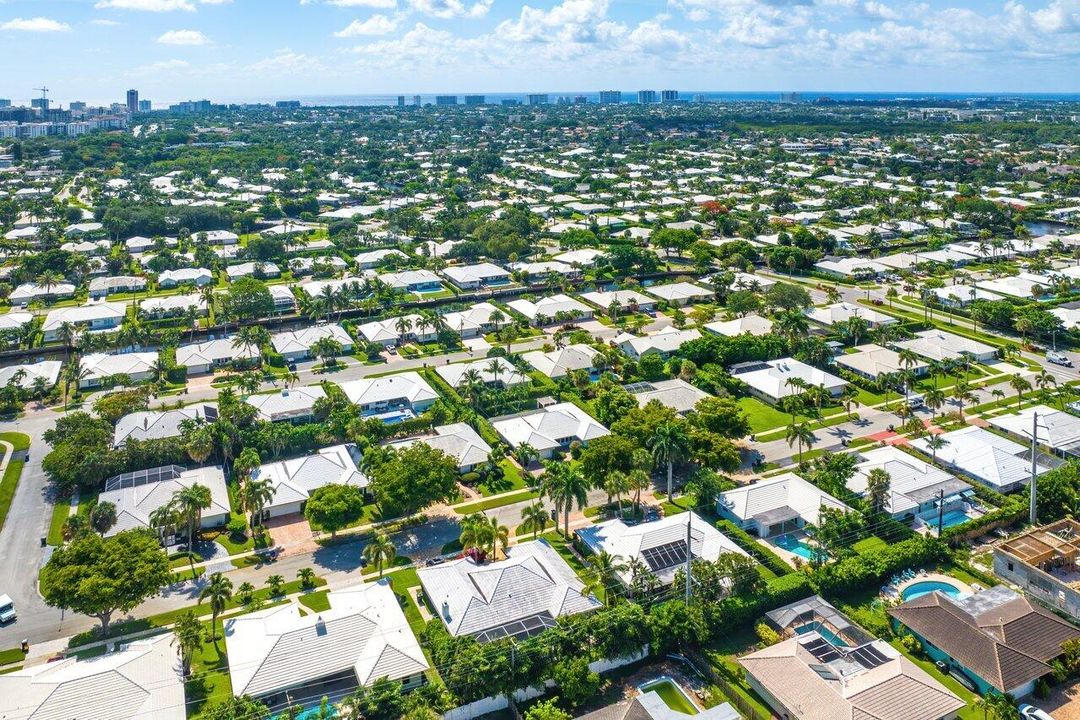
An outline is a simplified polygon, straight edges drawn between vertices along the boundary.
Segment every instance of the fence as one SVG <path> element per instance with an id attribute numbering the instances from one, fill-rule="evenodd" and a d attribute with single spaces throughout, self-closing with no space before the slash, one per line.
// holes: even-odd
<path id="1" fill-rule="evenodd" d="M 708 659 L 695 650 L 689 650 L 685 653 L 694 666 L 707 677 L 709 681 L 717 686 L 724 694 L 726 698 L 740 713 L 743 717 L 749 720 L 771 720 L 775 716 L 763 714 L 740 694 L 740 689 L 736 689 L 729 680 L 718 671 Z"/>

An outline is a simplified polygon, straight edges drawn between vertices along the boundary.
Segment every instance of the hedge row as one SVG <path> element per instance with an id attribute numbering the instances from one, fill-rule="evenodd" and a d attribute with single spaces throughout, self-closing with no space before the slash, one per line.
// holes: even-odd
<path id="1" fill-rule="evenodd" d="M 854 555 L 817 569 L 810 575 L 810 581 L 817 592 L 823 595 L 836 597 L 878 585 L 900 570 L 943 561 L 949 557 L 949 551 L 946 543 L 932 537 L 916 536 L 888 546 L 868 555 Z"/>
<path id="2" fill-rule="evenodd" d="M 989 529 L 1003 525 L 1010 525 L 1021 520 L 1029 514 L 1029 506 L 1026 500 L 1017 496 L 1007 497 L 1005 504 L 1000 507 L 982 516 L 945 529 L 941 534 L 942 539 L 953 544 L 962 539 Z"/>
<path id="3" fill-rule="evenodd" d="M 729 520 L 721 519 L 716 522 L 717 528 L 737 545 L 751 555 L 754 559 L 777 575 L 782 576 L 792 573 L 793 568 L 772 551 L 757 541 L 750 535 Z"/>

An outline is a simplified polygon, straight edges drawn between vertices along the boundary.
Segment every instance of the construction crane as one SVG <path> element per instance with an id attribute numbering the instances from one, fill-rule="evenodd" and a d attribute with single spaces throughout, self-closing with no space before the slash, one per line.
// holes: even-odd
<path id="1" fill-rule="evenodd" d="M 47 99 L 47 94 L 50 90 L 46 87 L 39 88 L 34 88 L 35 91 L 41 92 L 41 97 L 42 103 L 41 110 L 43 114 L 47 111 L 48 100 Z"/>

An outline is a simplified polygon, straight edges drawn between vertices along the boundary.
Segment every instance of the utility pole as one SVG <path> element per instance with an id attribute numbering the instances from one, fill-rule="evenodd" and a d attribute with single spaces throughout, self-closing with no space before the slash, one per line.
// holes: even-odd
<path id="1" fill-rule="evenodd" d="M 1031 469 L 1029 507 L 1029 521 L 1033 526 L 1036 522 L 1036 518 L 1037 514 L 1036 510 L 1037 492 L 1036 481 L 1037 467 L 1037 442 L 1038 420 L 1038 413 L 1033 411 L 1032 441 L 1031 448 Z"/>
<path id="2" fill-rule="evenodd" d="M 686 577 L 685 584 L 685 602 L 689 605 L 691 594 L 691 567 L 692 556 L 691 533 L 691 522 L 693 513 L 687 510 L 687 525 L 686 542 L 687 552 L 685 572 Z"/>
<path id="3" fill-rule="evenodd" d="M 943 513 L 944 489 L 939 490 L 939 511 L 938 534 L 938 538 L 940 538 L 942 534 L 943 526 Z"/>

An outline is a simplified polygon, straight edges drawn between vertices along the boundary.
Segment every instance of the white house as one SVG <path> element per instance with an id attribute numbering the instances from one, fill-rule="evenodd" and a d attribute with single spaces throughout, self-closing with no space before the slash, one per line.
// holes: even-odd
<path id="1" fill-rule="evenodd" d="M 191 294 L 173 295 L 147 298 L 138 305 L 139 312 L 148 317 L 157 317 L 180 316 L 185 314 L 192 309 L 198 317 L 207 315 L 207 305 L 202 296 L 196 293 Z"/>
<path id="2" fill-rule="evenodd" d="M 679 329 L 673 326 L 667 326 L 651 334 L 643 336 L 636 336 L 629 333 L 621 333 L 614 339 L 614 343 L 626 354 L 631 358 L 638 359 L 647 354 L 654 353 L 666 358 L 687 342 L 700 338 L 702 334 L 696 329 Z"/>
<path id="3" fill-rule="evenodd" d="M 199 527 L 214 527 L 226 524 L 230 517 L 229 499 L 222 466 L 209 466 L 192 469 L 172 465 L 123 474 L 107 480 L 97 501 L 111 503 L 116 507 L 117 523 L 104 534 L 110 536 L 126 530 L 151 528 L 151 519 L 155 511 L 171 502 L 175 492 L 197 485 L 208 488 L 211 496 L 211 506 L 202 511 Z M 185 530 L 181 523 L 173 532 Z"/>
<path id="4" fill-rule="evenodd" d="M 553 274 L 569 278 L 579 277 L 581 273 L 578 268 L 556 261 L 541 261 L 539 262 L 519 262 L 511 263 L 509 267 L 513 270 L 524 273 L 530 281 L 534 282 L 547 276 Z"/>
<path id="5" fill-rule="evenodd" d="M 124 445 L 128 439 L 146 440 L 176 437 L 182 434 L 181 425 L 184 421 L 200 421 L 213 422 L 217 416 L 217 403 L 203 403 L 169 410 L 149 410 L 130 413 L 117 420 L 114 430 L 113 444 L 117 447 Z"/>
<path id="6" fill-rule="evenodd" d="M 665 406 L 670 408 L 681 414 L 687 413 L 695 407 L 697 403 L 712 396 L 679 378 L 675 379 L 640 382 L 626 386 L 626 390 L 632 394 L 638 403 L 642 407 L 654 400 Z"/>
<path id="7" fill-rule="evenodd" d="M 81 359 L 81 367 L 86 373 L 79 381 L 80 389 L 97 387 L 107 378 L 113 376 L 126 376 L 133 384 L 152 379 L 154 372 L 153 368 L 158 362 L 159 356 L 157 352 L 133 352 L 113 354 L 99 353 L 86 354 Z"/>
<path id="8" fill-rule="evenodd" d="M 929 360 L 939 361 L 957 359 L 965 357 L 978 362 L 988 362 L 996 358 L 998 352 L 995 347 L 948 332 L 937 329 L 917 331 L 913 339 L 894 341 L 891 346 L 900 349 L 908 349 Z"/>
<path id="9" fill-rule="evenodd" d="M 208 285 L 214 282 L 214 274 L 207 268 L 180 268 L 180 269 L 162 271 L 157 277 L 157 283 L 160 288 L 172 288 L 187 283 L 200 287 Z"/>
<path id="10" fill-rule="evenodd" d="M 33 665 L 0 676 L 0 717 L 24 720 L 74 719 L 145 720 L 185 720 L 187 713 L 183 673 L 171 633 L 120 645 L 115 651 L 88 658 L 73 655 L 50 662 Z"/>
<path id="11" fill-rule="evenodd" d="M 232 281 L 244 277 L 260 277 L 274 278 L 279 277 L 281 273 L 280 269 L 276 264 L 265 261 L 250 261 L 226 267 L 226 273 L 229 280 Z"/>
<path id="12" fill-rule="evenodd" d="M 703 327 L 710 332 L 729 337 L 735 337 L 742 334 L 748 334 L 756 336 L 768 335 L 772 332 L 772 320 L 753 314 L 727 321 L 720 321 L 708 323 Z"/>
<path id="13" fill-rule="evenodd" d="M 656 306 L 656 300 L 634 290 L 615 290 L 606 292 L 600 291 L 582 293 L 581 298 L 596 306 L 606 313 L 613 304 L 621 311 L 639 312 L 646 312 L 653 311 Z"/>
<path id="14" fill-rule="evenodd" d="M 32 390 L 39 377 L 44 380 L 46 389 L 51 388 L 57 383 L 63 362 L 56 360 L 42 360 L 37 362 L 12 365 L 0 367 L 0 387 L 5 387 L 21 374 L 21 380 L 18 384 L 24 390 Z"/>
<path id="15" fill-rule="evenodd" d="M 791 395 L 800 395 L 804 388 L 789 384 L 790 381 L 797 379 L 808 385 L 823 386 L 832 396 L 837 396 L 848 383 L 841 378 L 792 358 L 778 360 L 740 363 L 729 368 L 729 373 L 748 386 L 752 393 L 774 402 Z"/>
<path id="16" fill-rule="evenodd" d="M 61 299 L 72 297 L 75 293 L 76 289 L 73 284 L 64 282 L 54 284 L 47 286 L 39 286 L 35 283 L 29 282 L 18 286 L 8 295 L 8 301 L 13 305 L 19 305 L 28 303 L 38 299 L 54 298 Z"/>
<path id="17" fill-rule="evenodd" d="M 818 524 L 822 506 L 843 511 L 850 510 L 845 504 L 793 473 L 784 474 L 755 482 L 721 494 L 717 501 L 717 510 L 720 515 L 731 520 L 744 529 L 763 539 L 796 531 L 808 524 Z"/>
<path id="18" fill-rule="evenodd" d="M 948 473 L 905 452 L 894 446 L 886 446 L 861 452 L 862 461 L 857 466 L 856 473 L 847 483 L 848 489 L 861 496 L 866 494 L 870 473 L 874 470 L 882 470 L 889 475 L 889 491 L 884 508 L 895 519 L 909 522 L 918 518 L 932 526 L 936 523 L 940 507 L 943 513 L 966 513 L 968 500 L 974 492 L 969 485 Z"/>
<path id="19" fill-rule="evenodd" d="M 69 324 L 92 332 L 112 330 L 120 326 L 126 314 L 127 309 L 125 305 L 107 302 L 99 302 L 80 306 L 59 308 L 49 311 L 42 326 L 44 340 L 48 342 L 59 339 L 61 327 L 65 324 Z"/>
<path id="20" fill-rule="evenodd" d="M 875 381 L 886 375 L 890 375 L 903 371 L 909 371 L 918 377 L 927 374 L 928 364 L 919 360 L 912 364 L 905 364 L 898 353 L 894 350 L 873 344 L 863 344 L 853 348 L 854 352 L 841 353 L 834 358 L 835 364 L 859 375 Z"/>
<path id="21" fill-rule="evenodd" d="M 443 319 L 447 327 L 464 339 L 475 337 L 502 327 L 511 319 L 508 314 L 489 302 L 483 302 L 476 304 L 465 310 L 445 313 Z"/>
<path id="22" fill-rule="evenodd" d="M 665 301 L 670 305 L 678 307 L 693 303 L 712 299 L 715 295 L 711 290 L 689 282 L 678 282 L 669 284 L 652 286 L 644 288 L 644 292 Z"/>
<path id="23" fill-rule="evenodd" d="M 258 360 L 261 356 L 256 348 L 235 344 L 235 337 L 226 337 L 204 342 L 177 346 L 175 353 L 177 366 L 187 367 L 188 375 L 205 374 L 236 361 L 247 361 Z"/>
<path id="24" fill-rule="evenodd" d="M 591 346 L 581 344 L 572 344 L 549 352 L 533 351 L 523 353 L 521 357 L 531 366 L 546 376 L 552 378 L 564 377 L 574 370 L 584 370 L 593 375 L 596 375 L 595 360 L 602 353 Z"/>
<path id="25" fill-rule="evenodd" d="M 406 270 L 400 272 L 381 274 L 377 276 L 379 281 L 393 289 L 409 293 L 429 293 L 438 292 L 443 290 L 440 278 L 429 270 Z"/>
<path id="26" fill-rule="evenodd" d="M 1005 415 L 988 418 L 991 425 L 1008 433 L 1022 442 L 1030 445 L 1032 433 L 1036 431 L 1038 443 L 1066 455 L 1075 455 L 1080 445 L 1080 417 L 1043 405 L 1039 405 L 1022 410 L 1015 414 Z M 1036 413 L 1038 415 L 1037 429 L 1033 427 Z"/>
<path id="27" fill-rule="evenodd" d="M 556 451 L 566 451 L 574 441 L 587 445 L 590 440 L 610 434 L 606 428 L 572 403 L 565 402 L 555 404 L 530 412 L 493 420 L 492 425 L 502 438 L 513 448 L 526 444 L 534 448 L 542 458 L 551 458 Z"/>
<path id="28" fill-rule="evenodd" d="M 358 267 L 362 270 L 374 268 L 392 259 L 406 260 L 408 256 L 399 250 L 392 248 L 387 249 L 383 248 L 361 253 L 357 255 L 354 259 Z"/>
<path id="29" fill-rule="evenodd" d="M 340 688 L 343 678 L 365 687 L 382 678 L 401 681 L 407 689 L 421 684 L 429 665 L 387 578 L 375 582 L 335 590 L 326 595 L 331 609 L 304 613 L 298 604 L 288 604 L 229 619 L 223 624 L 233 694 L 259 698 L 276 706 L 287 702 L 288 697 L 317 697 L 321 686 Z"/>
<path id="30" fill-rule="evenodd" d="M 911 445 L 929 456 L 936 455 L 937 461 L 1001 493 L 1007 493 L 1021 488 L 1029 483 L 1031 474 L 1030 443 L 1022 444 L 982 428 L 970 426 L 939 435 L 946 444 L 935 451 L 928 446 L 926 438 L 913 439 Z M 1042 475 L 1060 464 L 1060 460 L 1040 453 L 1036 463 L 1036 476 Z"/>
<path id="31" fill-rule="evenodd" d="M 137 292 L 144 290 L 147 284 L 146 278 L 137 276 L 118 275 L 94 278 L 89 282 L 89 297 L 93 299 L 99 299 L 114 293 Z"/>
<path id="32" fill-rule="evenodd" d="M 523 299 L 514 300 L 507 303 L 508 307 L 524 316 L 532 324 L 536 326 L 542 326 L 554 323 L 557 315 L 566 315 L 573 322 L 591 319 L 593 315 L 593 310 L 579 301 L 564 294 L 557 294 L 552 296 L 543 297 L 535 301 Z"/>
<path id="33" fill-rule="evenodd" d="M 642 561 L 664 586 L 670 585 L 678 568 L 685 566 L 688 553 L 687 537 L 689 524 L 689 554 L 694 559 L 716 561 L 721 554 L 732 553 L 749 557 L 745 551 L 694 512 L 688 512 L 683 514 L 671 515 L 655 521 L 628 525 L 621 519 L 608 520 L 576 530 L 575 536 L 595 554 L 605 552 L 626 562 L 635 559 Z M 627 587 L 633 582 L 632 571 L 624 566 L 617 574 Z"/>
<path id="34" fill-rule="evenodd" d="M 320 338 L 330 338 L 340 343 L 343 353 L 350 353 L 353 348 L 353 342 L 347 331 L 339 324 L 322 324 L 289 331 L 276 333 L 271 336 L 271 342 L 276 352 L 280 353 L 288 362 L 302 360 L 309 357 L 311 348 Z"/>
<path id="35" fill-rule="evenodd" d="M 361 455 L 355 445 L 343 444 L 324 448 L 305 456 L 264 464 L 254 471 L 252 477 L 261 480 L 268 480 L 273 491 L 273 498 L 263 510 L 264 519 L 303 512 L 304 505 L 314 491 L 328 484 L 350 485 L 363 489 L 367 487 L 369 480 L 357 467 Z"/>
<path id="36" fill-rule="evenodd" d="M 455 389 L 461 387 L 465 375 L 470 371 L 476 371 L 480 376 L 481 381 L 486 384 L 506 387 L 528 382 L 529 378 L 503 357 L 491 357 L 491 358 L 462 363 L 456 363 L 441 365 L 436 368 L 436 373 Z"/>
<path id="37" fill-rule="evenodd" d="M 592 611 L 600 607 L 599 601 L 584 592 L 584 585 L 562 557 L 543 540 L 516 544 L 506 549 L 507 558 L 501 561 L 479 564 L 467 557 L 431 567 L 423 567 L 417 571 L 422 587 L 436 614 L 453 637 L 473 636 L 481 643 L 508 637 L 522 639 L 554 626 L 558 617 Z"/>
<path id="38" fill-rule="evenodd" d="M 815 263 L 814 267 L 821 272 L 836 277 L 847 279 L 865 279 L 877 277 L 891 271 L 889 267 L 873 260 L 859 257 L 831 257 Z"/>
<path id="39" fill-rule="evenodd" d="M 306 421 L 313 416 L 315 402 L 325 397 L 325 392 L 320 385 L 285 388 L 278 392 L 251 395 L 244 399 L 246 403 L 256 408 L 260 419 L 275 422 L 287 421 L 292 422 Z"/>
<path id="40" fill-rule="evenodd" d="M 435 427 L 431 433 L 390 442 L 389 447 L 404 448 L 420 442 L 443 452 L 455 460 L 461 473 L 468 473 L 486 462 L 491 452 L 491 448 L 469 424 L 462 422 Z"/>
<path id="41" fill-rule="evenodd" d="M 826 327 L 833 327 L 846 322 L 853 317 L 859 317 L 866 321 L 867 327 L 872 328 L 893 324 L 897 322 L 897 318 L 884 314 L 867 307 L 847 302 L 841 302 L 821 307 L 813 307 L 805 311 L 809 320 Z"/>
<path id="42" fill-rule="evenodd" d="M 341 388 L 351 402 L 359 406 L 364 417 L 379 417 L 387 422 L 393 422 L 420 414 L 429 408 L 439 398 L 436 392 L 415 370 L 392 375 L 354 380 L 342 384 Z"/>
<path id="43" fill-rule="evenodd" d="M 449 266 L 442 270 L 442 275 L 449 279 L 453 284 L 462 289 L 470 290 L 479 288 L 506 285 L 510 283 L 510 272 L 490 262 L 486 262 L 470 265 L 457 265 Z"/>
<path id="44" fill-rule="evenodd" d="M 435 327 L 424 325 L 424 320 L 419 314 L 411 314 L 398 317 L 390 317 L 365 323 L 356 327 L 356 331 L 368 342 L 390 347 L 409 341 L 421 342 L 431 342 L 437 338 L 438 334 Z M 399 327 L 399 323 L 404 323 L 404 332 Z"/>

